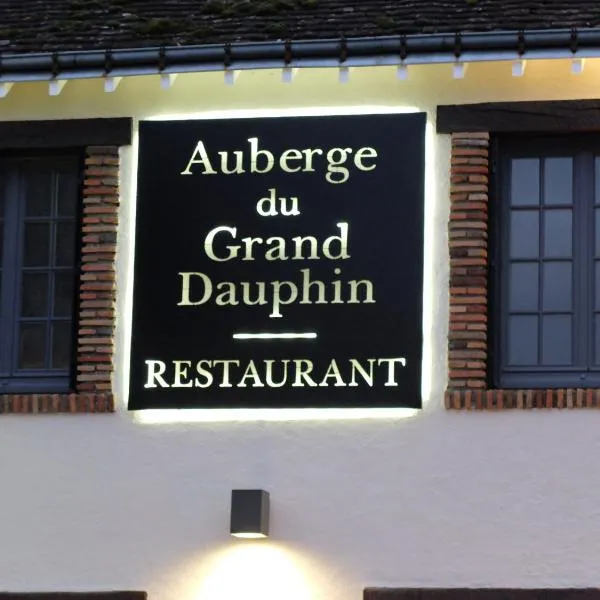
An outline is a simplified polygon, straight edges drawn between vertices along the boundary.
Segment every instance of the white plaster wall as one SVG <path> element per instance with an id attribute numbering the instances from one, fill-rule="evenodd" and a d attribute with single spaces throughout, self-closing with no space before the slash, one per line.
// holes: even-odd
<path id="1" fill-rule="evenodd" d="M 458 414 L 442 409 L 442 396 L 446 381 L 447 242 L 449 139 L 431 134 L 428 143 L 426 290 L 424 410 L 417 415 L 326 419 L 323 413 L 299 422 L 280 412 L 269 420 L 243 420 L 230 414 L 223 421 L 147 423 L 121 408 L 116 415 L 70 416 L 1 416 L 0 421 L 0 589 L 14 591 L 143 589 L 155 600 L 228 600 L 241 595 L 269 600 L 358 600 L 364 586 L 600 586 L 600 469 L 600 414 L 594 411 Z M 524 78 L 510 78 L 510 64 L 470 66 L 465 80 L 452 81 L 450 66 L 415 68 L 408 82 L 397 82 L 392 69 L 366 69 L 352 73 L 349 84 L 338 85 L 335 71 L 302 72 L 292 85 L 283 85 L 275 72 L 242 73 L 235 87 L 224 86 L 220 75 L 180 75 L 172 90 L 162 91 L 155 77 L 124 80 L 115 94 L 105 95 L 100 81 L 69 83 L 58 98 L 49 98 L 44 84 L 18 84 L 0 104 L 0 119 L 59 118 L 133 114 L 137 119 L 161 115 L 255 108 L 352 107 L 357 110 L 416 107 L 434 117 L 436 104 L 508 99 L 594 98 L 598 96 L 600 65 L 590 62 L 582 76 L 570 76 L 568 62 L 529 64 Z M 123 151 L 118 308 L 117 391 L 124 400 L 129 332 L 136 154 L 135 146 Z M 233 541 L 227 536 L 230 489 L 259 486 L 272 492 L 272 537 L 266 542 Z"/>

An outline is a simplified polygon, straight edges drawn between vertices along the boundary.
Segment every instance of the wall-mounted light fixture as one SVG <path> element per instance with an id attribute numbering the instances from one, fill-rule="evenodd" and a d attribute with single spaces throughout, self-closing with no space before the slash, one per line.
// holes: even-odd
<path id="1" fill-rule="evenodd" d="M 264 538 L 269 535 L 269 493 L 263 490 L 232 490 L 231 503 L 231 515 L 230 532 L 233 537 L 252 539 Z"/>

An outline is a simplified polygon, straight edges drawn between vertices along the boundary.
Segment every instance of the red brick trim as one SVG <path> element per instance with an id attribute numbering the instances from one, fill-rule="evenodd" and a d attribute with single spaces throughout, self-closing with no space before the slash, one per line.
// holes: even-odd
<path id="1" fill-rule="evenodd" d="M 119 148 L 114 146 L 104 147 L 86 147 L 83 195 L 83 212 L 81 234 L 81 270 L 79 292 L 78 332 L 76 350 L 76 384 L 72 393 L 54 394 L 0 395 L 0 413 L 100 413 L 115 412 L 115 402 L 112 388 L 115 317 L 115 286 L 116 280 L 115 261 L 119 198 Z"/>
<path id="2" fill-rule="evenodd" d="M 448 386 L 445 396 L 445 405 L 447 409 L 480 410 L 552 408 L 600 408 L 600 389 L 508 390 L 488 389 L 488 213 L 489 191 L 489 134 L 485 132 L 473 133 L 456 133 L 452 135 L 451 178 L 449 234 L 450 270 L 450 311 L 448 341 Z"/>
<path id="3" fill-rule="evenodd" d="M 489 133 L 470 133 L 452 135 L 450 219 L 449 226 L 450 268 L 449 376 L 449 389 L 483 389 L 486 385 L 487 364 L 488 286 L 487 248 L 488 240 L 488 219 Z"/>
<path id="4" fill-rule="evenodd" d="M 564 409 L 587 408 L 600 408 L 600 389 L 562 389 L 510 390 L 491 390 L 447 389 L 445 399 L 445 405 L 447 409 L 464 410 L 487 410 L 520 409 L 524 410 L 539 409 Z"/>

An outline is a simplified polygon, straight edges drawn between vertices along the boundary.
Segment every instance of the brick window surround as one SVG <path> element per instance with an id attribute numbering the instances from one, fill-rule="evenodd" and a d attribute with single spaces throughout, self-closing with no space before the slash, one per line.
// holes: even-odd
<path id="1" fill-rule="evenodd" d="M 483 131 L 452 134 L 449 236 L 450 268 L 450 310 L 448 340 L 448 356 L 449 378 L 444 403 L 447 409 L 470 410 L 594 408 L 600 407 L 600 389 L 488 389 L 489 334 L 488 295 L 488 222 L 490 163 L 490 133 Z"/>
<path id="2" fill-rule="evenodd" d="M 115 411 L 115 401 L 112 387 L 115 315 L 115 258 L 119 200 L 119 148 L 115 146 L 86 146 L 85 151 L 84 177 L 82 196 L 83 204 L 80 235 L 81 245 L 78 305 L 78 313 L 75 317 L 76 331 L 74 389 L 71 393 L 33 394 L 10 394 L 0 395 L 0 414 L 11 413 L 105 413 Z"/>
<path id="3" fill-rule="evenodd" d="M 72 389 L 69 393 L 33 394 L 0 394 L 0 414 L 23 413 L 37 414 L 50 413 L 111 413 L 115 411 L 115 399 L 113 390 L 116 277 L 115 264 L 119 203 L 119 148 L 132 144 L 133 120 L 129 117 L 113 118 L 13 121 L 0 121 L 0 152 L 79 149 L 84 156 L 81 191 L 80 263 L 77 300 L 74 324 L 77 329 L 76 341 L 73 349 L 74 371 L 72 377 Z M 146 596 L 121 596 L 117 596 L 112 600 L 142 600 Z"/>

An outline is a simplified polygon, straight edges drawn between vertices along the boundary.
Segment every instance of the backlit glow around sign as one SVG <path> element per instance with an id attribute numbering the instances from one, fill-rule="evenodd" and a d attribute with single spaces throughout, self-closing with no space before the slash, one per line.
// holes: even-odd
<path id="1" fill-rule="evenodd" d="M 354 117 L 141 123 L 132 352 L 129 408 L 256 408 L 416 407 L 420 405 L 423 221 L 424 115 L 373 115 Z M 161 326 L 156 328 L 156 315 L 160 315 Z"/>

